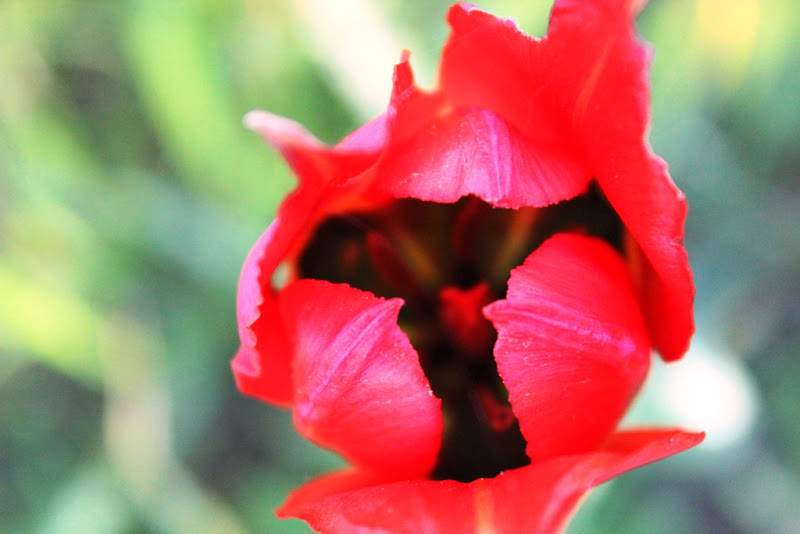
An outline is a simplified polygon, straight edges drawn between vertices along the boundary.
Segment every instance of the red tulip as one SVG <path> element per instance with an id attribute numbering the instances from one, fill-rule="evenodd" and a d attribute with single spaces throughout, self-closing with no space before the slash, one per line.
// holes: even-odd
<path id="1" fill-rule="evenodd" d="M 648 118 L 647 49 L 636 37 L 632 22 L 639 2 L 620 0 L 557 0 L 545 39 L 528 38 L 514 23 L 461 3 L 452 7 L 448 19 L 453 30 L 443 52 L 438 90 L 425 93 L 415 86 L 407 54 L 396 68 L 389 109 L 334 147 L 326 147 L 294 122 L 259 111 L 248 115 L 246 122 L 281 152 L 300 182 L 250 253 L 242 270 L 237 305 L 241 347 L 232 364 L 241 391 L 292 410 L 297 429 L 305 436 L 344 455 L 354 466 L 352 470 L 318 479 L 292 494 L 278 515 L 303 519 L 320 532 L 442 533 L 461 532 L 552 532 L 564 526 L 580 498 L 592 487 L 624 471 L 694 446 L 703 436 L 675 430 L 617 431 L 616 427 L 646 376 L 653 347 L 668 361 L 682 357 L 693 331 L 691 274 L 682 241 L 686 202 L 644 140 Z M 274 274 L 280 265 L 287 276 L 279 283 Z"/>

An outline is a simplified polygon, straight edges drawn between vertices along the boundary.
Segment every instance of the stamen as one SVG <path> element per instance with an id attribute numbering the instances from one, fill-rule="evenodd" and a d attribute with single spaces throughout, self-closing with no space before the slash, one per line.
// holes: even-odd
<path id="1" fill-rule="evenodd" d="M 392 287 L 406 296 L 407 302 L 411 300 L 424 301 L 425 297 L 421 284 L 416 275 L 406 264 L 400 253 L 391 241 L 378 231 L 370 230 L 366 236 L 366 246 L 369 257 L 379 276 Z"/>
<path id="2" fill-rule="evenodd" d="M 410 232 L 406 226 L 398 224 L 394 221 L 388 221 L 387 230 L 397 251 L 403 257 L 403 262 L 415 275 L 416 280 L 420 282 L 422 287 L 431 290 L 442 282 L 442 270 L 433 256 L 432 251 L 426 250 L 425 244 L 420 235 Z"/>
<path id="3" fill-rule="evenodd" d="M 476 197 L 470 196 L 464 201 L 464 207 L 458 214 L 454 222 L 451 241 L 452 246 L 458 260 L 463 264 L 469 264 L 474 261 L 477 252 L 475 249 L 476 242 L 475 235 L 479 232 L 484 221 L 491 207 L 487 204 Z"/>
<path id="4" fill-rule="evenodd" d="M 508 279 L 510 270 L 520 264 L 532 250 L 528 250 L 531 246 L 531 237 L 543 214 L 543 209 L 523 207 L 513 212 L 510 222 L 493 256 L 494 259 L 489 270 L 491 281 L 506 283 Z"/>

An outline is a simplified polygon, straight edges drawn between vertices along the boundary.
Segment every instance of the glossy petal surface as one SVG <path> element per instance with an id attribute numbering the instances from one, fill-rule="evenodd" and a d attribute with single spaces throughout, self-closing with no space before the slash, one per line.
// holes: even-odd
<path id="1" fill-rule="evenodd" d="M 408 197 L 444 203 L 452 203 L 467 195 L 474 195 L 497 207 L 516 208 L 523 206 L 546 206 L 578 195 L 586 189 L 591 177 L 586 169 L 561 147 L 534 145 L 490 110 L 461 110 L 431 121 L 412 138 L 393 148 L 380 168 L 382 179 L 386 181 L 388 191 L 396 198 Z"/>
<path id="2" fill-rule="evenodd" d="M 449 481 L 406 481 L 392 482 L 378 476 L 356 472 L 344 472 L 320 478 L 295 491 L 278 512 L 279 517 L 296 517 L 307 521 L 315 530 L 329 534 L 422 534 L 482 533 L 509 534 L 529 533 L 551 534 L 564 528 L 580 498 L 593 487 L 623 472 L 685 450 L 701 442 L 704 435 L 671 430 L 621 432 L 613 436 L 599 449 L 589 453 L 557 457 L 539 463 L 505 472 L 491 479 L 480 479 L 468 484 Z"/>
<path id="3" fill-rule="evenodd" d="M 562 144 L 570 145 L 568 126 L 560 123 L 557 94 L 562 89 L 558 70 L 559 62 L 568 63 L 569 56 L 559 57 L 548 50 L 545 39 L 537 39 L 524 34 L 513 19 L 499 18 L 468 4 L 460 3 L 451 7 L 447 17 L 452 30 L 443 51 L 439 74 L 442 90 L 454 107 L 473 107 L 492 110 L 525 135 L 534 138 L 557 140 Z"/>
<path id="4" fill-rule="evenodd" d="M 646 256 L 643 275 L 644 289 L 642 297 L 650 335 L 664 359 L 676 359 L 684 353 L 694 328 L 692 310 L 694 290 L 682 240 L 686 202 L 669 177 L 664 162 L 652 154 L 644 138 L 650 114 L 648 81 L 649 51 L 636 37 L 632 21 L 642 2 L 630 0 L 559 0 L 553 8 L 547 37 L 538 40 L 525 35 L 512 20 L 498 18 L 464 3 L 453 6 L 448 17 L 453 31 L 444 50 L 440 74 L 442 89 L 455 107 L 472 106 L 493 111 L 535 144 L 537 138 L 559 139 L 586 165 Z"/>
<path id="5" fill-rule="evenodd" d="M 528 444 L 526 453 L 533 462 L 556 455 L 584 452 L 596 447 L 613 431 L 645 377 L 650 361 L 650 345 L 625 262 L 615 250 L 598 238 L 572 234 L 558 234 L 544 243 L 528 257 L 524 264 L 512 271 L 507 297 L 483 309 L 498 331 L 498 340 L 494 349 L 498 370 L 509 392 L 509 400 Z"/>
<path id="6" fill-rule="evenodd" d="M 294 349 L 293 369 L 294 385 L 294 419 L 298 428 L 305 436 L 337 451 L 354 463 L 381 473 L 406 477 L 424 476 L 433 468 L 440 445 L 442 426 L 441 403 L 433 394 L 420 366 L 417 353 L 397 324 L 397 316 L 402 303 L 400 299 L 385 300 L 348 286 L 313 280 L 302 280 L 292 284 L 281 292 L 279 305 Z"/>

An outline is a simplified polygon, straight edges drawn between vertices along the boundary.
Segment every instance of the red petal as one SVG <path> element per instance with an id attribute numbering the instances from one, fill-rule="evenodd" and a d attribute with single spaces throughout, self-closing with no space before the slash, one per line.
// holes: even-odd
<path id="1" fill-rule="evenodd" d="M 444 48 L 439 73 L 442 90 L 453 107 L 474 107 L 491 110 L 501 117 L 527 138 L 540 141 L 547 145 L 567 146 L 573 153 L 573 157 L 583 161 L 583 155 L 573 149 L 569 125 L 562 116 L 568 111 L 560 101 L 562 90 L 572 91 L 572 86 L 564 86 L 561 72 L 572 60 L 571 56 L 557 53 L 549 48 L 548 39 L 539 39 L 528 36 L 519 28 L 513 19 L 502 19 L 468 4 L 453 5 L 448 14 L 448 21 L 453 30 Z"/>
<path id="2" fill-rule="evenodd" d="M 646 132 L 649 121 L 649 73 L 650 50 L 635 37 L 633 19 L 641 1 L 595 0 L 593 8 L 588 9 L 581 3 L 559 2 L 553 12 L 550 33 L 553 41 L 570 42 L 569 52 L 574 59 L 568 64 L 567 81 L 585 80 L 575 100 L 573 115 L 576 136 L 579 140 L 602 189 L 646 256 L 642 302 L 654 345 L 666 360 L 678 359 L 687 349 L 694 327 L 692 310 L 694 290 L 686 252 L 682 244 L 686 205 L 684 196 L 674 185 L 668 174 L 666 164 L 652 153 L 646 141 Z"/>
<path id="3" fill-rule="evenodd" d="M 408 197 L 443 203 L 452 203 L 464 196 L 472 194 L 497 207 L 516 208 L 523 206 L 545 206 L 576 196 L 585 190 L 591 177 L 585 167 L 560 145 L 545 145 L 529 141 L 497 115 L 488 110 L 460 109 L 432 120 L 412 137 L 392 147 L 378 167 L 379 178 L 384 186 L 395 198 Z"/>
<path id="4" fill-rule="evenodd" d="M 376 170 L 376 182 L 396 198 L 408 197 L 450 204 L 467 195 L 473 194 L 498 207 L 545 206 L 576 196 L 585 189 L 591 177 L 585 166 L 566 149 L 562 138 L 552 136 L 545 132 L 536 138 L 525 137 L 494 112 L 470 107 L 454 109 L 442 99 L 440 93 L 426 93 L 415 87 L 412 71 L 406 61 L 395 68 L 393 95 L 389 110 L 391 138 L 390 146 Z"/>
<path id="5" fill-rule="evenodd" d="M 503 473 L 494 479 L 475 482 L 485 485 L 490 493 L 484 514 L 493 518 L 498 532 L 511 534 L 520 532 L 543 533 L 559 532 L 565 529 L 581 498 L 592 488 L 626 471 L 683 451 L 700 443 L 705 435 L 688 433 L 677 430 L 653 430 L 645 431 L 622 432 L 613 436 L 599 450 L 585 454 L 559 457 L 540 463 Z"/>
<path id="6" fill-rule="evenodd" d="M 395 142 L 412 137 L 419 129 L 445 110 L 447 105 L 441 92 L 426 92 L 421 90 L 416 86 L 413 73 L 409 61 L 409 55 L 404 53 L 400 63 L 395 66 L 393 77 L 393 86 L 391 98 L 387 113 L 389 132 L 391 141 Z"/>
<path id="7" fill-rule="evenodd" d="M 279 208 L 278 215 L 268 231 L 273 234 L 260 268 L 264 275 L 264 279 L 268 281 L 277 265 L 296 249 L 313 228 L 318 220 L 328 214 L 361 205 L 369 201 L 363 196 L 364 184 L 357 183 L 367 168 L 374 164 L 384 146 L 386 138 L 386 117 L 382 115 L 365 124 L 334 147 L 327 147 L 294 121 L 262 111 L 252 111 L 245 118 L 245 123 L 259 133 L 282 154 L 298 178 L 299 186 L 284 201 Z"/>
<path id="8" fill-rule="evenodd" d="M 397 325 L 397 316 L 403 302 L 399 299 L 385 300 L 348 286 L 313 280 L 300 280 L 283 289 L 278 301 L 294 348 L 294 419 L 300 432 L 322 445 L 335 449 L 352 462 L 375 471 L 409 477 L 424 476 L 432 470 L 439 450 L 442 427 L 441 403 L 433 394 L 409 340 Z"/>
<path id="9" fill-rule="evenodd" d="M 292 120 L 259 110 L 248 113 L 244 120 L 246 126 L 258 132 L 264 140 L 276 148 L 286 160 L 302 184 L 312 185 L 318 187 L 330 182 L 340 182 L 359 174 L 373 163 L 384 146 L 386 137 L 386 117 L 382 115 L 365 124 L 333 148 L 328 147 L 311 134 L 301 125 Z"/>
<path id="10" fill-rule="evenodd" d="M 649 51 L 636 37 L 632 21 L 643 2 L 632 0 L 559 0 L 553 8 L 548 35 L 543 39 L 533 39 L 525 35 L 512 20 L 500 19 L 463 3 L 453 7 L 448 15 L 453 32 L 444 50 L 440 75 L 443 91 L 454 106 L 472 106 L 492 110 L 532 140 L 546 132 L 553 138 L 561 137 L 589 169 L 645 254 L 642 303 L 653 343 L 666 360 L 679 358 L 685 351 L 694 328 L 692 307 L 694 290 L 682 238 L 686 208 L 684 198 L 671 181 L 663 162 L 652 154 L 644 138 L 650 114 L 648 81 Z"/>
<path id="11" fill-rule="evenodd" d="M 556 455 L 584 452 L 593 449 L 613 431 L 645 377 L 650 361 L 648 338 L 625 262 L 615 250 L 598 238 L 568 234 L 556 234 L 532 253 L 522 266 L 512 270 L 506 299 L 492 303 L 483 310 L 499 332 L 494 351 L 499 372 L 509 392 L 509 400 L 528 444 L 527 453 L 533 462 Z"/>
<path id="12" fill-rule="evenodd" d="M 412 480 L 396 482 L 358 471 L 344 471 L 316 479 L 292 493 L 276 514 L 282 518 L 296 517 L 305 521 L 316 531 L 326 534 L 447 534 L 477 532 L 475 502 L 469 485 L 453 481 Z"/>
<path id="13" fill-rule="evenodd" d="M 648 75 L 650 59 L 650 50 L 635 37 L 633 19 L 638 2 L 596 1 L 596 14 L 584 14 L 581 8 L 567 4 L 553 11 L 552 28 L 553 38 L 569 39 L 584 51 L 583 57 L 576 60 L 578 64 L 585 63 L 586 67 L 575 72 L 575 79 L 593 73 L 577 98 L 573 115 L 576 136 L 579 140 L 602 190 L 648 259 L 644 264 L 642 303 L 654 345 L 666 360 L 679 359 L 689 346 L 689 339 L 694 331 L 692 307 L 694 296 L 692 277 L 683 243 L 683 227 L 686 216 L 686 200 L 669 177 L 666 164 L 652 153 L 646 141 L 647 126 L 650 120 Z"/>
<path id="14" fill-rule="evenodd" d="M 685 450 L 701 442 L 704 435 L 687 433 L 676 430 L 622 432 L 614 436 L 599 450 L 584 454 L 559 457 L 502 473 L 493 479 L 480 479 L 468 484 L 449 481 L 412 481 L 388 482 L 372 475 L 355 472 L 338 473 L 315 480 L 293 493 L 278 513 L 281 518 L 296 517 L 307 521 L 313 529 L 328 534 L 418 534 L 447 534 L 465 532 L 493 532 L 498 534 L 551 533 L 563 529 L 583 495 L 593 487 L 623 472 Z"/>
<path id="15" fill-rule="evenodd" d="M 357 175 L 375 160 L 385 141 L 385 117 L 381 116 L 366 124 L 333 148 L 327 147 L 295 122 L 260 110 L 246 115 L 245 123 L 260 133 L 264 139 L 280 151 L 299 178 L 300 185 L 280 206 L 278 215 L 251 250 L 241 272 L 237 300 L 237 315 L 241 346 L 231 365 L 237 384 L 242 392 L 276 404 L 287 405 L 291 403 L 292 393 L 290 366 L 291 354 L 277 308 L 275 293 L 271 283 L 272 275 L 280 263 L 289 258 L 313 228 L 315 221 L 326 213 L 363 201 L 355 188 L 341 185 Z"/>

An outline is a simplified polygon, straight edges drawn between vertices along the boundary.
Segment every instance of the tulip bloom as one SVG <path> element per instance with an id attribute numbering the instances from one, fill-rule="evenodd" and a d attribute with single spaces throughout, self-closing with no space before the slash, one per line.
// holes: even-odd
<path id="1" fill-rule="evenodd" d="M 467 4 L 453 5 L 447 18 L 453 30 L 444 48 L 437 89 L 428 93 L 416 87 L 406 53 L 396 67 L 389 109 L 332 148 L 324 145 L 294 122 L 263 112 L 251 112 L 245 122 L 281 153 L 300 181 L 247 257 L 241 275 L 237 304 L 241 347 L 232 364 L 238 387 L 245 393 L 292 410 L 296 426 L 303 435 L 342 454 L 354 467 L 313 481 L 290 495 L 278 515 L 304 519 L 317 531 L 330 533 L 369 532 L 551 532 L 563 528 L 581 497 L 594 486 L 622 472 L 696 445 L 703 436 L 672 429 L 617 431 L 617 425 L 647 375 L 652 348 L 668 361 L 682 357 L 693 331 L 693 286 L 682 238 L 687 204 L 646 142 L 649 50 L 636 37 L 632 22 L 640 3 L 632 0 L 556 0 L 546 38 L 527 37 L 512 20 L 500 19 Z"/>

